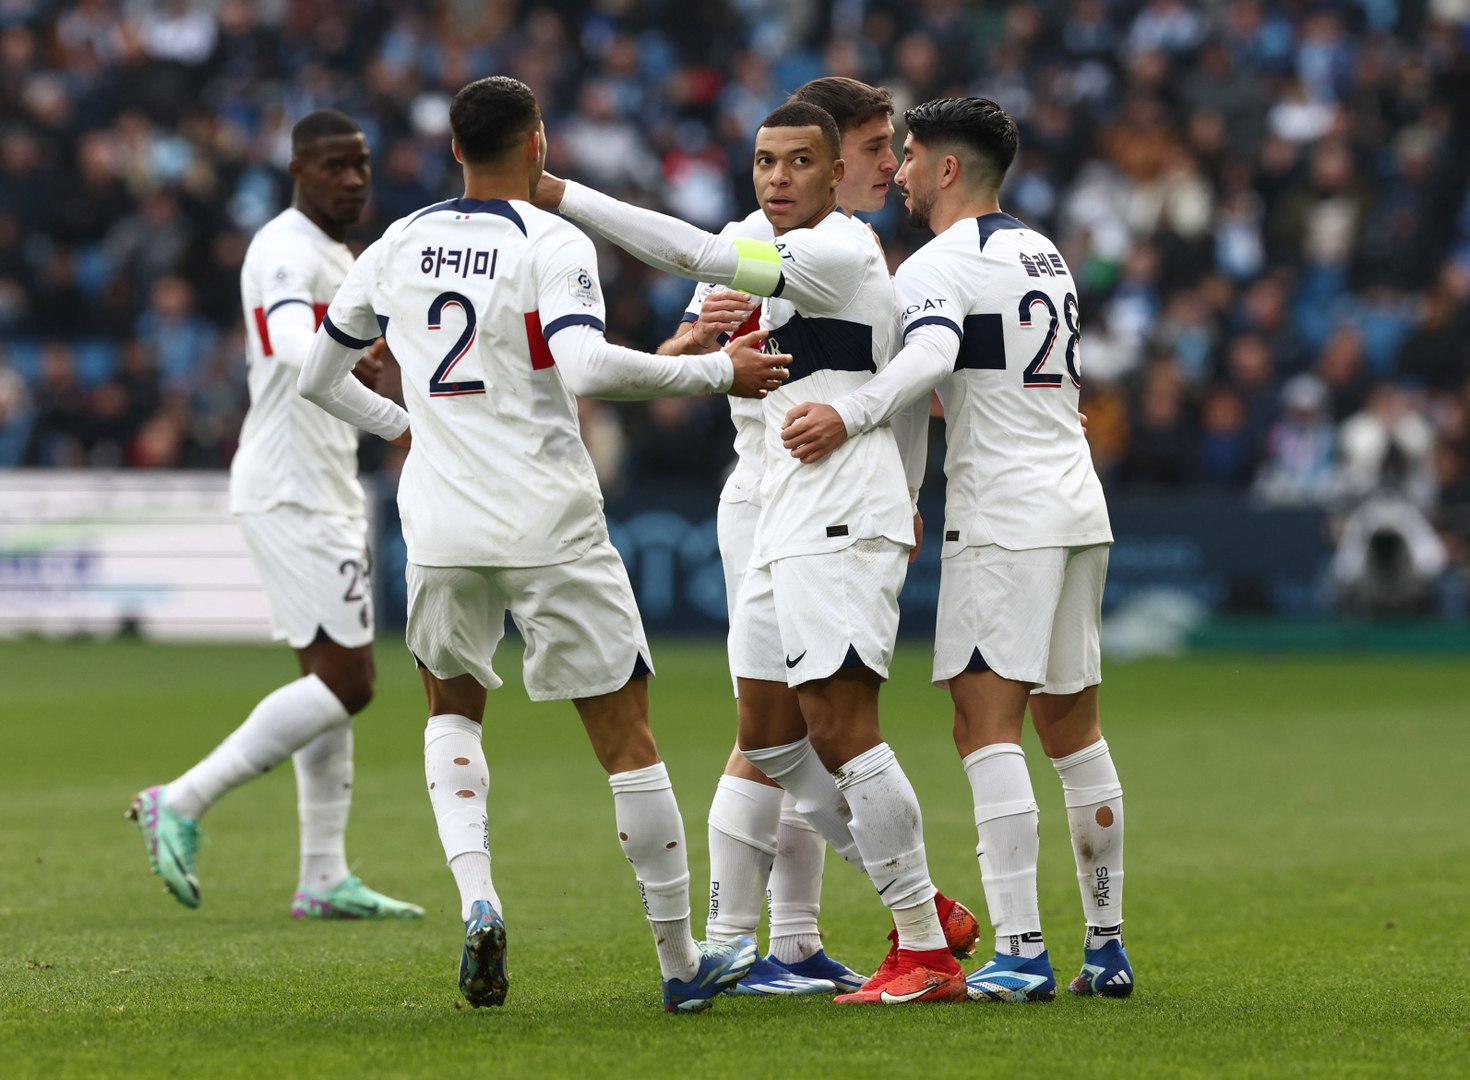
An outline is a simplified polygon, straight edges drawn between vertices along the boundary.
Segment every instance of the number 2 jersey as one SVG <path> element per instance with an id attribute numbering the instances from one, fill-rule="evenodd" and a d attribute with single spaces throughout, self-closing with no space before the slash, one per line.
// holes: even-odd
<path id="1" fill-rule="evenodd" d="M 607 535 L 600 490 L 578 426 L 575 397 L 559 373 L 547 339 L 573 328 L 592 327 L 601 339 L 604 311 L 591 241 L 573 226 L 522 201 L 461 199 L 434 205 L 394 223 L 359 259 L 331 306 L 323 328 L 340 346 L 363 347 L 382 332 L 402 370 L 403 393 L 412 428 L 412 444 L 400 480 L 399 503 L 409 561 L 426 566 L 538 566 L 570 561 Z"/>
<path id="2" fill-rule="evenodd" d="M 905 341 L 919 328 L 936 325 L 960 337 L 953 373 L 938 386 L 947 428 L 944 550 L 992 543 L 1013 550 L 1096 544 L 1113 540 L 1105 500 L 1079 420 L 1080 369 L 1077 285 L 1053 242 L 1008 214 L 996 213 L 958 221 L 923 247 L 901 266 L 894 280 Z"/>

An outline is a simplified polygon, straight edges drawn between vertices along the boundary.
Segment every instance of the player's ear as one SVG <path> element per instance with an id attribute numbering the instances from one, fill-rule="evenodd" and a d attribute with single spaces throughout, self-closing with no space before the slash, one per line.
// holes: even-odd
<path id="1" fill-rule="evenodd" d="M 451 141 L 451 147 L 454 158 L 459 163 L 463 164 L 463 159 L 462 154 L 456 140 L 452 138 Z"/>
<path id="2" fill-rule="evenodd" d="M 939 180 L 939 188 L 945 188 L 957 183 L 960 177 L 960 161 L 955 155 L 946 155 Z"/>
<path id="3" fill-rule="evenodd" d="M 845 175 L 845 159 L 839 158 L 834 161 L 833 168 L 833 172 L 832 187 L 834 190 L 839 186 Z"/>

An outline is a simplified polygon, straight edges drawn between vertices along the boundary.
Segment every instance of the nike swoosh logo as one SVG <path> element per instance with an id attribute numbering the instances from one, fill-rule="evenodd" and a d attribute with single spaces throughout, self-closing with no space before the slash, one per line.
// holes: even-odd
<path id="1" fill-rule="evenodd" d="M 929 994 L 937 984 L 931 984 L 913 992 L 899 995 L 891 994 L 885 990 L 880 993 L 880 997 L 883 1003 L 889 1004 L 898 1003 L 904 1003 L 916 1000 Z"/>
<path id="2" fill-rule="evenodd" d="M 792 669 L 803 660 L 807 652 L 803 650 L 803 653 L 799 655 L 794 659 L 786 658 L 785 662 L 788 669 Z"/>
<path id="3" fill-rule="evenodd" d="M 885 894 L 888 889 L 892 887 L 892 885 L 896 883 L 897 879 L 893 879 L 886 885 L 882 888 L 878 890 L 878 894 L 881 896 Z"/>

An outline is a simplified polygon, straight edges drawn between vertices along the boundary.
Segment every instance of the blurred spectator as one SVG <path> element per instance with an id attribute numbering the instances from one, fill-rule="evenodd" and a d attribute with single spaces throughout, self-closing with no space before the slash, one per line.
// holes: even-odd
<path id="1" fill-rule="evenodd" d="M 0 355 L 0 467 L 7 468 L 22 465 L 31 433 L 32 415 L 29 392 L 24 378 L 17 372 L 6 366 Z"/>
<path id="2" fill-rule="evenodd" d="M 592 5 L 220 0 L 78 1 L 16 7 L 0 35 L 0 462 L 218 467 L 228 460 L 240 417 L 243 369 L 238 279 L 245 243 L 287 198 L 290 122 L 314 106 L 340 107 L 362 122 L 376 159 L 375 201 L 353 244 L 370 243 L 390 221 L 457 192 L 458 171 L 447 148 L 446 102 L 462 82 L 485 73 L 517 74 L 541 96 L 554 168 L 713 228 L 752 209 L 749 144 L 757 122 L 805 78 L 837 72 L 888 86 L 899 110 L 943 93 L 988 93 L 1021 119 L 1021 151 L 1001 200 L 1008 210 L 1054 235 L 1077 278 L 1083 329 L 1081 354 L 1095 462 L 1110 488 L 1255 485 L 1264 497 L 1321 506 L 1355 466 L 1368 421 L 1334 424 L 1377 413 L 1387 380 L 1417 387 L 1445 509 L 1429 512 L 1452 554 L 1470 552 L 1465 398 L 1470 361 L 1470 39 L 1463 0 L 1335 5 L 1082 0 L 996 7 L 957 0 L 696 4 L 610 0 Z M 714 484 L 730 444 L 720 403 L 589 406 L 583 429 L 609 487 L 663 479 Z M 675 327 L 690 288 L 599 244 L 612 339 L 650 349 Z M 887 211 L 869 216 L 894 266 L 923 241 L 892 198 Z"/>
<path id="3" fill-rule="evenodd" d="M 1336 493 L 1335 427 L 1330 414 L 1327 390 L 1316 376 L 1301 374 L 1287 381 L 1281 392 L 1282 415 L 1272 426 L 1267 438 L 1266 456 L 1255 482 L 1256 493 L 1267 502 L 1282 505 L 1309 505 L 1326 506 Z"/>

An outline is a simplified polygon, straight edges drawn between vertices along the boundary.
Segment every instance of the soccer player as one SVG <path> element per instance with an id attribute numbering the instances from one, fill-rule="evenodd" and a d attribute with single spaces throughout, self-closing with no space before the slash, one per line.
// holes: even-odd
<path id="1" fill-rule="evenodd" d="M 892 289 L 881 249 L 867 226 L 835 210 L 843 169 L 837 126 L 825 109 L 795 100 L 767 115 L 756 135 L 753 175 L 758 201 L 775 234 L 774 240 L 714 236 L 673 218 L 624 204 L 578 185 L 551 180 L 536 201 L 588 225 L 653 266 L 764 297 L 760 324 L 791 357 L 791 383 L 767 396 L 765 470 L 753 550 L 734 612 L 732 669 L 738 680 L 739 747 L 751 763 L 795 795 L 798 810 L 851 862 L 866 871 L 895 919 L 894 947 L 878 974 L 839 1002 L 963 1001 L 964 980 L 940 920 L 924 851 L 919 803 L 878 725 L 878 689 L 886 677 L 897 628 L 897 599 L 915 537 L 905 467 L 892 431 L 884 427 L 849 441 L 822 470 L 805 469 L 780 450 L 779 425 L 787 407 L 812 394 L 834 398 L 860 386 L 887 363 L 893 328 Z"/>
<path id="2" fill-rule="evenodd" d="M 322 314 L 354 262 L 344 239 L 364 209 L 370 180 L 369 148 L 359 125 L 341 112 L 322 110 L 303 117 L 292 130 L 292 205 L 258 231 L 245 254 L 241 282 L 247 337 L 249 404 L 231 470 L 230 501 L 269 599 L 273 637 L 286 640 L 296 653 L 301 677 L 266 696 L 235 731 L 204 759 L 175 780 L 139 793 L 130 812 L 142 829 L 153 869 L 182 904 L 197 908 L 201 898 L 195 867 L 200 817 L 226 793 L 291 758 L 297 779 L 301 851 L 299 883 L 290 910 L 297 918 L 420 918 L 421 907 L 379 894 L 349 872 L 344 841 L 353 777 L 351 718 L 370 702 L 374 689 L 373 621 L 364 494 L 356 476 L 358 431 L 302 401 L 294 387 Z M 367 342 L 356 361 L 358 376 L 372 381 L 381 367 L 380 347 Z"/>
<path id="3" fill-rule="evenodd" d="M 709 810 L 710 902 L 706 939 L 720 941 L 757 933 L 762 902 L 768 894 L 771 917 L 770 951 L 731 992 L 738 994 L 804 994 L 859 989 L 866 979 L 824 953 L 818 922 L 826 841 L 795 809 L 795 802 L 734 748 Z M 803 85 L 790 98 L 821 106 L 835 119 L 840 135 L 844 173 L 837 190 L 838 208 L 844 212 L 881 210 L 898 163 L 892 149 L 892 100 L 887 91 L 849 78 L 826 76 Z M 759 490 L 764 471 L 765 435 L 761 402 L 730 398 L 737 462 L 719 497 L 718 532 L 732 627 L 736 600 L 750 557 L 761 504 Z M 760 300 L 706 282 L 697 286 L 679 331 L 658 349 L 671 355 L 711 351 L 743 325 L 758 325 Z M 761 210 L 724 228 L 722 236 L 771 240 L 774 228 Z M 963 906 L 941 899 L 941 919 L 973 926 L 973 918 Z M 787 697 L 794 693 L 782 682 L 760 688 Z M 915 418 L 927 430 L 927 414 Z"/>
<path id="4" fill-rule="evenodd" d="M 430 713 L 425 734 L 425 774 L 443 848 L 459 889 L 466 934 L 460 969 L 460 990 L 473 1006 L 503 1004 L 508 988 L 503 906 L 491 878 L 487 800 L 489 773 L 480 735 L 488 690 L 502 685 L 491 664 L 508 609 L 526 641 L 524 676 L 532 700 L 572 700 L 611 785 L 620 842 L 635 872 L 658 952 L 666 1011 L 698 1012 L 754 963 L 754 941 L 699 946 L 690 934 L 687 856 L 680 813 L 647 719 L 648 647 L 624 566 L 609 539 L 593 467 L 578 430 L 574 395 L 638 398 L 727 391 L 754 397 L 779 384 L 790 357 L 760 353 L 758 332 L 709 357 L 669 358 L 638 353 L 607 343 L 593 245 L 583 233 L 528 203 L 542 174 L 547 138 L 534 94 L 515 79 L 492 76 L 461 88 L 449 110 L 454 153 L 463 166 L 465 195 L 398 220 L 359 259 L 331 305 L 299 380 L 301 393 L 334 415 L 411 449 L 402 474 L 398 496 L 408 554 L 408 645 L 420 666 Z M 406 411 L 349 377 L 353 358 L 381 327 L 402 370 Z"/>
<path id="5" fill-rule="evenodd" d="M 1100 608 L 1112 535 L 1103 491 L 1092 465 L 1077 413 L 1080 383 L 1078 286 L 1052 241 L 999 209 L 999 189 L 1018 146 L 1017 125 L 995 102 L 978 98 L 937 99 L 908 110 L 903 164 L 897 174 L 913 222 L 936 236 L 899 269 L 896 281 L 905 345 L 885 372 L 838 401 L 800 404 L 788 417 L 782 441 L 795 457 L 821 470 L 823 457 L 939 388 L 948 426 L 946 513 L 933 680 L 949 687 L 955 710 L 954 738 L 974 794 L 980 870 L 996 940 L 995 958 L 967 978 L 971 998 L 1020 1001 L 1052 999 L 1057 988 L 1043 938 L 1037 898 L 1038 811 L 1020 743 L 1026 709 L 1062 784 L 1086 923 L 1083 970 L 1069 985 L 1074 994 L 1127 997 L 1134 978 L 1122 941 L 1123 793 L 1099 720 Z"/>

